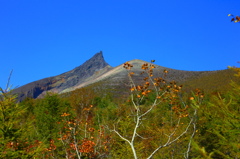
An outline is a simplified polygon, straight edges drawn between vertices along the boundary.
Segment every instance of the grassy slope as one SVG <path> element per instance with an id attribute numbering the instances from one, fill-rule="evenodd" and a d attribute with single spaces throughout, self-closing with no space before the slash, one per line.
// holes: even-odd
<path id="1" fill-rule="evenodd" d="M 234 77 L 235 71 L 227 69 L 225 70 L 216 71 L 215 73 L 204 75 L 198 78 L 194 78 L 186 81 L 182 83 L 184 85 L 184 89 L 187 91 L 189 91 L 198 88 L 205 91 L 207 93 L 220 92 L 224 92 L 230 90 L 231 86 L 230 85 L 231 81 L 236 81 L 234 82 L 240 83 L 240 79 L 235 76 Z"/>

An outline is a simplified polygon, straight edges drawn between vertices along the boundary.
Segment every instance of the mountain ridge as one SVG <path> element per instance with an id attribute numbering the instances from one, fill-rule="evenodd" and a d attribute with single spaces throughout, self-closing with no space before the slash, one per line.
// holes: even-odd
<path id="1" fill-rule="evenodd" d="M 47 91 L 58 93 L 70 87 L 72 87 L 80 83 L 85 82 L 85 80 L 93 75 L 96 71 L 100 71 L 106 67 L 109 68 L 104 71 L 107 71 L 112 68 L 104 59 L 101 51 L 97 53 L 91 58 L 85 62 L 81 65 L 67 72 L 65 72 L 59 75 L 45 78 L 32 82 L 29 83 L 13 90 L 13 93 L 18 94 L 18 97 L 20 101 L 27 97 L 33 98 L 37 98 L 41 97 L 45 95 Z"/>
<path id="2" fill-rule="evenodd" d="M 115 67 L 110 66 L 104 59 L 102 51 L 100 51 L 91 58 L 79 66 L 69 71 L 63 73 L 59 75 L 46 78 L 35 81 L 15 89 L 13 92 L 17 94 L 20 101 L 21 101 L 27 97 L 34 98 L 40 98 L 44 96 L 48 91 L 56 93 L 64 93 L 72 91 L 79 88 L 88 86 L 88 85 L 102 81 L 105 81 L 105 84 L 115 87 L 121 87 L 129 82 L 129 77 L 128 79 L 127 71 L 123 68 L 123 64 L 119 65 Z M 154 64 L 156 68 L 154 70 L 154 75 L 159 77 L 163 77 L 163 71 L 168 70 L 168 74 L 165 79 L 169 81 L 173 80 L 179 82 L 185 82 L 191 79 L 199 78 L 202 76 L 206 76 L 210 74 L 216 73 L 218 71 L 192 71 L 178 70 L 161 66 Z M 134 80 L 138 83 L 142 82 L 143 77 L 142 72 L 141 66 L 145 63 L 151 64 L 143 60 L 135 59 L 133 60 L 127 61 L 133 65 L 131 70 L 134 74 Z"/>

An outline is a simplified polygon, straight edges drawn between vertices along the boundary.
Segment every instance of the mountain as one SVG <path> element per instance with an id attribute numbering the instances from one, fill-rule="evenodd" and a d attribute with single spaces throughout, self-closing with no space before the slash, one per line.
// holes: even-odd
<path id="1" fill-rule="evenodd" d="M 27 97 L 36 98 L 40 98 L 44 96 L 48 91 L 58 93 L 63 93 L 72 91 L 76 89 L 98 83 L 102 88 L 106 87 L 110 87 L 117 88 L 120 94 L 122 89 L 129 87 L 129 79 L 127 69 L 123 68 L 123 64 L 116 67 L 111 67 L 104 59 L 101 51 L 95 54 L 92 58 L 86 61 L 86 62 L 72 70 L 56 76 L 42 79 L 25 85 L 18 88 L 13 91 L 18 95 L 20 101 Z M 171 81 L 173 80 L 179 83 L 188 83 L 190 80 L 190 86 L 199 86 L 194 84 L 195 82 L 200 84 L 199 79 L 204 79 L 204 82 L 206 82 L 207 77 L 215 77 L 214 74 L 217 74 L 218 79 L 214 80 L 218 80 L 222 77 L 226 77 L 221 74 L 229 74 L 229 70 L 213 71 L 186 71 L 173 69 L 155 65 L 154 75 L 158 77 L 164 77 L 166 80 Z M 142 74 L 143 70 L 142 71 L 141 66 L 145 63 L 151 64 L 150 63 L 142 60 L 135 59 L 128 62 L 133 65 L 131 72 L 134 72 L 133 79 L 137 84 L 143 82 L 144 74 Z M 166 78 L 163 73 L 166 69 L 168 72 Z M 212 83 L 217 83 L 213 80 L 210 80 Z"/>
<path id="2" fill-rule="evenodd" d="M 96 54 L 91 58 L 84 63 L 78 67 L 77 67 L 72 70 L 56 76 L 46 78 L 36 81 L 30 83 L 15 89 L 13 93 L 19 94 L 18 95 L 19 100 L 22 100 L 27 97 L 36 98 L 42 97 L 47 91 L 49 91 L 59 93 L 66 91 L 72 87 L 88 81 L 90 78 L 94 77 L 96 78 L 106 72 L 112 69 L 112 67 L 107 64 L 103 57 L 103 56 L 102 52 L 100 52 Z"/>

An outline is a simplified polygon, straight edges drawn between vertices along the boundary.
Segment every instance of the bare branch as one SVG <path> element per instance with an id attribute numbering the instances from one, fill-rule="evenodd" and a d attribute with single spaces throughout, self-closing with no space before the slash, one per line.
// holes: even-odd
<path id="1" fill-rule="evenodd" d="M 196 131 L 196 119 L 195 119 L 192 124 L 193 124 L 193 132 L 191 136 L 189 141 L 187 150 L 185 154 L 184 155 L 185 158 L 188 159 L 189 158 L 189 154 L 191 146 L 192 140 L 195 135 Z M 195 117 L 197 114 L 197 109 L 195 109 L 194 114 Z"/>
<path id="2" fill-rule="evenodd" d="M 166 147 L 170 145 L 181 138 L 184 134 L 186 134 L 189 128 L 193 121 L 193 119 L 191 119 L 191 120 L 186 128 L 184 132 L 182 132 L 179 136 L 174 139 L 175 140 L 169 141 L 171 140 L 171 136 L 175 133 L 175 131 L 170 135 L 168 140 L 165 144 L 160 146 L 154 150 L 152 154 L 151 153 L 147 159 L 149 159 L 160 149 L 164 147 Z"/>

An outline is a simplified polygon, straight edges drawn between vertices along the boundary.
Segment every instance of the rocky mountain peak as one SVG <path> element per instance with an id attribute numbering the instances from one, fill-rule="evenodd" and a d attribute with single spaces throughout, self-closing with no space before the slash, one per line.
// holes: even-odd
<path id="1" fill-rule="evenodd" d="M 61 91 L 70 87 L 76 86 L 75 85 L 80 83 L 85 82 L 85 80 L 94 74 L 95 72 L 100 70 L 107 66 L 109 66 L 106 62 L 103 57 L 102 51 L 98 52 L 100 53 L 97 53 L 91 58 L 81 65 L 77 67 L 71 71 L 67 72 L 63 74 L 64 81 L 67 81 L 59 86 L 60 90 Z"/>
<path id="2" fill-rule="evenodd" d="M 42 96 L 48 91 L 59 93 L 63 91 L 68 89 L 85 82 L 89 80 L 89 78 L 95 74 L 95 73 L 100 71 L 104 69 L 105 68 L 111 68 L 105 60 L 104 60 L 102 51 L 101 51 L 97 53 L 91 58 L 81 65 L 77 67 L 70 71 L 64 73 L 57 76 L 46 78 L 27 84 L 14 90 L 14 93 L 17 93 L 19 96 L 19 100 L 21 100 L 27 97 L 37 98 Z M 106 72 L 109 69 L 105 69 Z"/>
<path id="3" fill-rule="evenodd" d="M 97 53 L 93 56 L 93 57 L 86 61 L 87 62 L 94 62 L 103 63 L 107 64 L 104 59 L 102 51 L 101 51 Z"/>
<path id="4" fill-rule="evenodd" d="M 77 67 L 72 71 L 77 72 L 83 69 L 86 70 L 90 70 L 92 73 L 92 71 L 96 71 L 107 66 L 108 66 L 108 62 L 107 64 L 106 61 L 104 59 L 102 51 L 98 52 L 100 53 L 97 53 L 91 58 L 81 65 Z"/>

